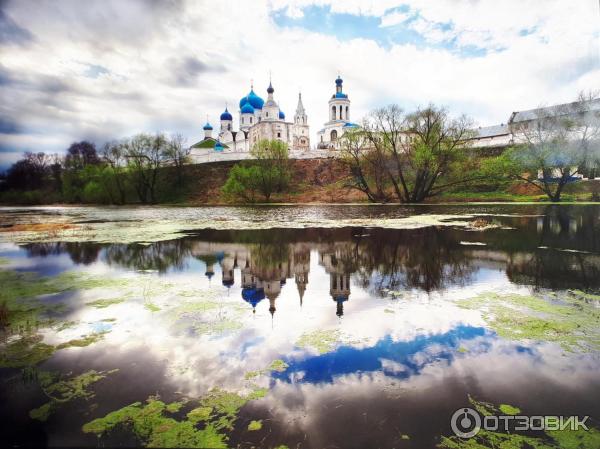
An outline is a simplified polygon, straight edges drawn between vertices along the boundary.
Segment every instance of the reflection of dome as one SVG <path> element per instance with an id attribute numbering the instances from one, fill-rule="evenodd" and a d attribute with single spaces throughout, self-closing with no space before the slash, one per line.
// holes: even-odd
<path id="1" fill-rule="evenodd" d="M 210 124 L 210 122 L 209 124 L 208 122 L 204 125 L 203 130 L 213 130 L 213 128 Z"/>
<path id="2" fill-rule="evenodd" d="M 261 288 L 244 288 L 242 291 L 242 297 L 247 303 L 252 304 L 253 310 L 261 300 L 265 298 L 264 290 Z"/>
<path id="3" fill-rule="evenodd" d="M 284 120 L 285 118 L 285 113 L 284 115 L 283 111 L 280 110 L 279 113 L 279 119 Z"/>
<path id="4" fill-rule="evenodd" d="M 226 287 L 230 287 L 233 286 L 234 282 L 234 280 L 232 279 L 227 279 L 229 280 L 224 280 L 222 281 L 222 285 Z"/>
<path id="5" fill-rule="evenodd" d="M 264 100 L 257 95 L 255 93 L 252 89 L 249 94 L 241 99 L 239 103 L 240 108 L 242 108 L 245 104 L 249 103 L 253 108 L 258 109 L 262 109 L 262 108 L 264 104 Z"/>
<path id="6" fill-rule="evenodd" d="M 249 103 L 245 103 L 241 108 L 241 112 L 242 114 L 249 113 L 254 114 L 255 110 L 253 106 Z"/>
<path id="7" fill-rule="evenodd" d="M 233 119 L 232 115 L 231 115 L 226 107 L 225 111 L 221 114 L 220 119 L 221 120 L 226 120 L 230 121 Z"/>

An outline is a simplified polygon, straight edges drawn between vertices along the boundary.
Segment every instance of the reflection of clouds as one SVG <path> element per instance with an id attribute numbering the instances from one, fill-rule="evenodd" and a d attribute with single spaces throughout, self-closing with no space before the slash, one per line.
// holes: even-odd
<path id="1" fill-rule="evenodd" d="M 317 384 L 276 382 L 262 405 L 273 412 L 276 420 L 290 424 L 289 434 L 310 436 L 309 447 L 323 447 L 337 440 L 329 426 L 322 426 L 325 421 L 338 428 L 342 421 L 349 441 L 360 441 L 362 432 L 380 420 L 387 419 L 387 428 L 371 436 L 380 446 L 391 446 L 395 437 L 389 427 L 401 429 L 416 416 L 421 422 L 427 422 L 427 417 L 447 413 L 449 419 L 453 410 L 468 404 L 467 393 L 497 403 L 517 404 L 526 413 L 540 412 L 555 413 L 586 409 L 591 410 L 589 392 L 600 387 L 600 380 L 597 375 L 598 356 L 567 354 L 554 345 L 536 345 L 532 351 L 524 351 L 518 345 L 495 338 L 481 338 L 464 343 L 470 351 L 457 357 L 451 363 L 441 360 L 427 364 L 419 374 L 401 380 L 380 373 L 354 373 L 337 377 L 334 382 Z M 402 372 L 405 366 L 383 359 L 382 364 L 388 373 Z M 357 430 L 351 423 L 366 413 L 367 417 Z M 410 433 L 417 427 L 409 427 L 405 432 Z M 483 346 L 487 350 L 479 351 Z"/>

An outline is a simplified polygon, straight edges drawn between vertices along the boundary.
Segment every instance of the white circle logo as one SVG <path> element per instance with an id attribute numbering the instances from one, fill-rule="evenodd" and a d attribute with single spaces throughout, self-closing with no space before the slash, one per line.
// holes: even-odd
<path id="1" fill-rule="evenodd" d="M 456 410 L 451 419 L 451 427 L 456 436 L 463 438 L 470 438 L 476 435 L 481 428 L 481 419 L 479 414 L 474 410 L 470 408 L 462 408 L 457 410 Z"/>

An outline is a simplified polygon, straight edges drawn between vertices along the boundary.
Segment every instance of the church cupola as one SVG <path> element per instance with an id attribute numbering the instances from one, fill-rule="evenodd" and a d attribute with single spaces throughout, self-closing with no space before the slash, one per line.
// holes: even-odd
<path id="1" fill-rule="evenodd" d="M 279 120 L 279 106 L 275 101 L 273 96 L 274 90 L 271 80 L 267 89 L 268 96 L 267 100 L 264 104 L 262 112 L 262 120 Z"/>
<path id="2" fill-rule="evenodd" d="M 211 138 L 213 128 L 207 120 L 207 121 L 203 128 L 205 136 L 205 139 L 210 138 Z"/>
<path id="3" fill-rule="evenodd" d="M 255 110 L 250 101 L 248 99 L 243 105 L 240 110 L 240 129 L 247 130 L 256 123 Z"/>
<path id="4" fill-rule="evenodd" d="M 343 81 L 339 75 L 335 81 L 336 90 L 329 101 L 329 111 L 330 121 L 350 121 L 350 101 L 347 94 L 343 93 Z"/>
<path id="5" fill-rule="evenodd" d="M 226 107 L 225 111 L 220 115 L 221 127 L 221 133 L 232 130 L 232 122 L 233 118 L 227 107 Z"/>

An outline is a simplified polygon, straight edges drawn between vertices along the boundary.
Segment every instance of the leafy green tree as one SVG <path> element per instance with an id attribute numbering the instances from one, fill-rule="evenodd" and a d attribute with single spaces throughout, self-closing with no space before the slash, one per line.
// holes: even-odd
<path id="1" fill-rule="evenodd" d="M 254 202 L 259 193 L 268 202 L 273 193 L 283 192 L 288 187 L 291 176 L 287 144 L 278 140 L 260 140 L 252 149 L 251 154 L 253 159 L 241 164 L 237 164 L 231 169 L 227 180 L 223 187 L 223 191 L 227 197 Z"/>
<path id="2" fill-rule="evenodd" d="M 250 153 L 254 159 L 251 163 L 259 168 L 258 177 L 258 182 L 259 190 L 268 202 L 273 192 L 282 192 L 288 187 L 291 176 L 290 170 L 288 148 L 286 143 L 276 139 L 271 140 L 263 139 L 255 144 Z"/>
<path id="3" fill-rule="evenodd" d="M 246 202 L 254 202 L 259 192 L 259 187 L 258 183 L 259 175 L 259 167 L 252 165 L 251 166 L 240 164 L 236 164 L 231 169 L 227 180 L 222 189 L 223 193 L 228 197 L 232 199 L 240 199 Z"/>

